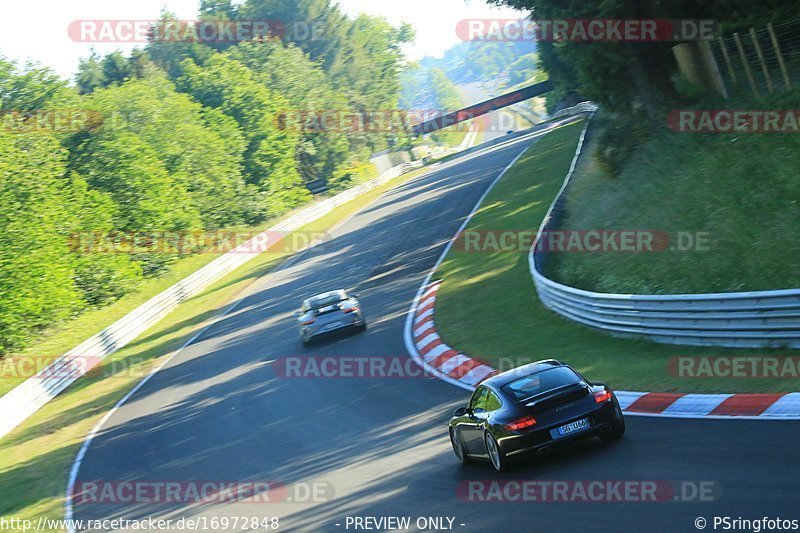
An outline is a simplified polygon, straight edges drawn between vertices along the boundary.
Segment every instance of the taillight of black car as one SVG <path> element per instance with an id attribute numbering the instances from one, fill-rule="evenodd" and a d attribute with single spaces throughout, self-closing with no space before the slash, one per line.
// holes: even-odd
<path id="1" fill-rule="evenodd" d="M 512 431 L 519 431 L 533 426 L 537 423 L 535 418 L 531 414 L 511 422 L 504 425 L 505 429 Z"/>
<path id="2" fill-rule="evenodd" d="M 607 388 L 602 388 L 602 389 L 594 391 L 594 397 L 596 403 L 601 403 L 609 401 L 614 397 L 612 391 Z"/>

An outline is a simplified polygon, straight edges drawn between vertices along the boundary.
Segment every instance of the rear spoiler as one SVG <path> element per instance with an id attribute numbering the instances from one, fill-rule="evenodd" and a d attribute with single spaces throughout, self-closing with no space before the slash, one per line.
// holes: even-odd
<path id="1" fill-rule="evenodd" d="M 555 389 L 550 390 L 525 400 L 525 406 L 531 408 L 536 407 L 549 401 L 557 398 L 570 392 L 577 392 L 580 390 L 584 390 L 588 395 L 589 389 L 584 384 L 578 383 L 573 384 L 564 385 Z"/>

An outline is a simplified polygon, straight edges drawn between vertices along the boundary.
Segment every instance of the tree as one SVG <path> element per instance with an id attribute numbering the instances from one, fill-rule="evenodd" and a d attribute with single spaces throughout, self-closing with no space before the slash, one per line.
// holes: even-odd
<path id="1" fill-rule="evenodd" d="M 310 200 L 311 196 L 302 179 L 330 178 L 334 188 L 343 188 L 373 176 L 375 168 L 365 162 L 371 152 L 386 146 L 393 137 L 384 131 L 300 130 L 283 127 L 280 117 L 292 112 L 338 112 L 365 117 L 376 111 L 395 111 L 399 92 L 398 72 L 403 63 L 400 46 L 414 34 L 406 24 L 395 28 L 380 18 L 361 16 L 352 21 L 330 0 L 247 0 L 243 5 L 229 0 L 201 0 L 199 25 L 228 20 L 279 20 L 287 23 L 287 32 L 280 40 L 267 36 L 250 43 L 205 43 L 189 39 L 167 43 L 160 30 L 176 21 L 174 15 L 163 13 L 144 49 L 100 55 L 94 52 L 80 62 L 74 88 L 49 70 L 30 63 L 23 68 L 0 58 L 0 110 L 27 122 L 42 110 L 88 110 L 101 119 L 78 124 L 78 131 L 13 133 L 0 129 L 0 355 L 25 345 L 38 330 L 87 308 L 104 305 L 133 290 L 142 278 L 162 272 L 178 255 L 161 251 L 121 253 L 119 235 L 158 238 L 167 233 L 260 222 Z M 301 35 L 318 22 L 314 35 Z"/>
<path id="2" fill-rule="evenodd" d="M 132 77 L 133 72 L 130 64 L 127 58 L 119 51 L 115 51 L 103 57 L 102 64 L 102 68 L 105 85 L 120 85 Z"/>
<path id="3" fill-rule="evenodd" d="M 196 63 L 201 65 L 215 54 L 215 50 L 209 44 L 190 40 L 165 40 L 162 36 L 164 32 L 159 30 L 168 24 L 186 26 L 186 22 L 179 22 L 176 16 L 168 12 L 163 12 L 152 33 L 145 50 L 154 63 L 164 70 L 173 81 L 184 75 L 180 65 L 184 60 L 191 59 Z M 180 34 L 187 33 L 182 30 Z"/>
<path id="4" fill-rule="evenodd" d="M 128 131 L 108 131 L 94 137 L 84 146 L 84 153 L 79 156 L 77 168 L 92 187 L 109 193 L 117 207 L 114 217 L 114 227 L 122 231 L 138 231 L 153 232 L 190 230 L 199 227 L 199 212 L 191 205 L 190 196 L 187 190 L 170 177 L 156 150 L 140 137 Z"/>
<path id="5" fill-rule="evenodd" d="M 241 62 L 253 71 L 254 78 L 261 84 L 286 97 L 290 108 L 286 110 L 289 115 L 302 116 L 326 113 L 348 116 L 351 112 L 346 95 L 333 87 L 332 82 L 320 65 L 314 62 L 299 48 L 291 44 L 286 46 L 279 40 L 273 39 L 268 41 L 244 43 L 227 51 L 231 57 Z M 363 159 L 370 157 L 368 151 L 363 150 L 367 143 L 358 143 L 356 138 L 349 140 L 347 132 L 336 128 L 316 130 L 297 124 L 300 136 L 296 149 L 297 166 L 305 181 L 329 177 L 339 166 L 359 157 Z"/>
<path id="6" fill-rule="evenodd" d="M 20 112 L 32 112 L 57 108 L 63 108 L 77 104 L 78 93 L 50 69 L 41 67 L 34 63 L 28 63 L 23 69 L 19 69 L 16 65 L 0 59 L 0 110 Z"/>
<path id="7" fill-rule="evenodd" d="M 285 28 L 282 38 L 285 42 L 294 42 L 315 61 L 320 61 L 327 70 L 340 42 L 341 31 L 349 25 L 349 20 L 336 5 L 332 5 L 329 0 L 246 0 L 239 8 L 237 14 L 239 20 L 252 20 L 271 21 Z"/>
<path id="8" fill-rule="evenodd" d="M 518 85 L 530 79 L 540 73 L 539 65 L 540 61 L 538 54 L 527 54 L 520 57 L 509 66 L 508 82 L 506 83 L 510 86 Z"/>
<path id="9" fill-rule="evenodd" d="M 430 77 L 430 84 L 436 103 L 437 109 L 443 112 L 448 112 L 457 110 L 463 107 L 463 101 L 456 87 L 442 70 L 438 68 L 430 69 L 429 75 Z"/>
<path id="10" fill-rule="evenodd" d="M 0 129 L 0 355 L 25 344 L 32 333 L 54 322 L 65 319 L 81 307 L 80 295 L 72 283 L 73 259 L 69 252 L 67 240 L 62 231 L 64 197 L 59 180 L 64 171 L 66 154 L 54 137 L 44 133 L 24 134 L 10 134 Z"/>
<path id="11" fill-rule="evenodd" d="M 410 25 L 402 24 L 396 28 L 383 19 L 362 14 L 351 21 L 331 0 L 248 0 L 236 11 L 239 20 L 272 20 L 283 24 L 287 30 L 281 39 L 287 43 L 293 43 L 307 53 L 312 61 L 319 62 L 330 77 L 334 87 L 346 95 L 350 107 L 366 120 L 374 113 L 390 113 L 397 110 L 400 87 L 399 76 L 403 60 L 401 45 L 414 39 L 414 31 Z M 393 136 L 387 133 L 356 134 L 350 134 L 350 140 L 372 152 L 385 149 Z"/>
<path id="12" fill-rule="evenodd" d="M 87 182 L 80 176 L 74 173 L 65 180 L 65 201 L 63 207 L 67 213 L 62 222 L 62 229 L 67 233 L 74 260 L 73 280 L 75 288 L 79 290 L 83 299 L 90 307 L 98 307 L 112 302 L 133 290 L 142 278 L 143 270 L 140 262 L 134 260 L 134 256 L 129 253 L 114 253 L 114 214 L 117 208 L 109 194 L 90 188 Z"/>
<path id="13" fill-rule="evenodd" d="M 124 132 L 133 134 L 152 149 L 177 190 L 186 192 L 185 196 L 175 200 L 174 208 L 199 213 L 204 227 L 213 228 L 241 222 L 241 214 L 236 204 L 244 186 L 241 168 L 246 143 L 234 120 L 201 106 L 185 94 L 178 93 L 173 84 L 163 76 L 130 81 L 121 86 L 98 90 L 86 99 L 85 106 L 106 118 L 102 128 L 93 138 Z M 74 159 L 82 162 L 78 171 L 89 180 L 83 168 L 94 157 L 97 146 L 93 139 L 88 141 L 80 134 L 73 151 Z"/>
<path id="14" fill-rule="evenodd" d="M 206 106 L 219 109 L 238 123 L 248 143 L 244 158 L 244 169 L 247 182 L 256 185 L 264 195 L 264 203 L 272 214 L 277 214 L 307 201 L 311 197 L 295 167 L 294 158 L 298 137 L 296 132 L 280 129 L 277 120 L 280 112 L 290 109 L 288 101 L 257 82 L 252 73 L 245 65 L 222 54 L 216 54 L 202 67 L 190 60 L 185 60 L 180 66 L 186 74 L 178 80 L 178 86 Z"/>
<path id="15" fill-rule="evenodd" d="M 75 81 L 81 94 L 85 94 L 90 93 L 96 89 L 108 85 L 104 71 L 101 56 L 93 49 L 89 57 L 80 60 L 77 72 L 75 76 Z"/>

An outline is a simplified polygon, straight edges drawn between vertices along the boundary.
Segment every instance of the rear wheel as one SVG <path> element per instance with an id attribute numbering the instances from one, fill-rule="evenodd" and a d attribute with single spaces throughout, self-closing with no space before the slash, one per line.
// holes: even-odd
<path id="1" fill-rule="evenodd" d="M 465 450 L 462 442 L 460 438 L 455 435 L 454 431 L 451 428 L 449 432 L 452 446 L 455 454 L 459 462 L 462 466 L 470 463 L 471 462 Z"/>
<path id="2" fill-rule="evenodd" d="M 604 433 L 602 433 L 600 437 L 603 442 L 610 443 L 615 441 L 619 439 L 624 435 L 625 431 L 625 424 L 623 420 L 619 422 L 614 424 L 610 430 Z"/>
<path id="3" fill-rule="evenodd" d="M 608 443 L 616 441 L 624 435 L 625 431 L 625 421 L 620 407 L 615 398 L 615 419 L 610 430 L 601 434 L 600 438 L 604 442 Z"/>
<path id="4" fill-rule="evenodd" d="M 501 472 L 505 470 L 507 465 L 507 459 L 492 434 L 487 432 L 485 435 L 486 448 L 491 462 L 496 471 Z"/>

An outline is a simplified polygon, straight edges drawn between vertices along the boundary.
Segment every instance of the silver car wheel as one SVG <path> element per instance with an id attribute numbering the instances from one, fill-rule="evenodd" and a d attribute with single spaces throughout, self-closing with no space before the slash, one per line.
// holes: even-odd
<path id="1" fill-rule="evenodd" d="M 495 440 L 491 435 L 492 434 L 487 433 L 485 439 L 488 453 L 492 463 L 494 467 L 497 471 L 501 471 L 502 468 L 500 454 L 497 444 Z"/>
<path id="2" fill-rule="evenodd" d="M 462 444 L 461 445 L 460 439 L 456 439 L 453 431 L 450 431 L 450 437 L 452 446 L 456 455 L 460 462 L 464 462 L 464 452 Z"/>

